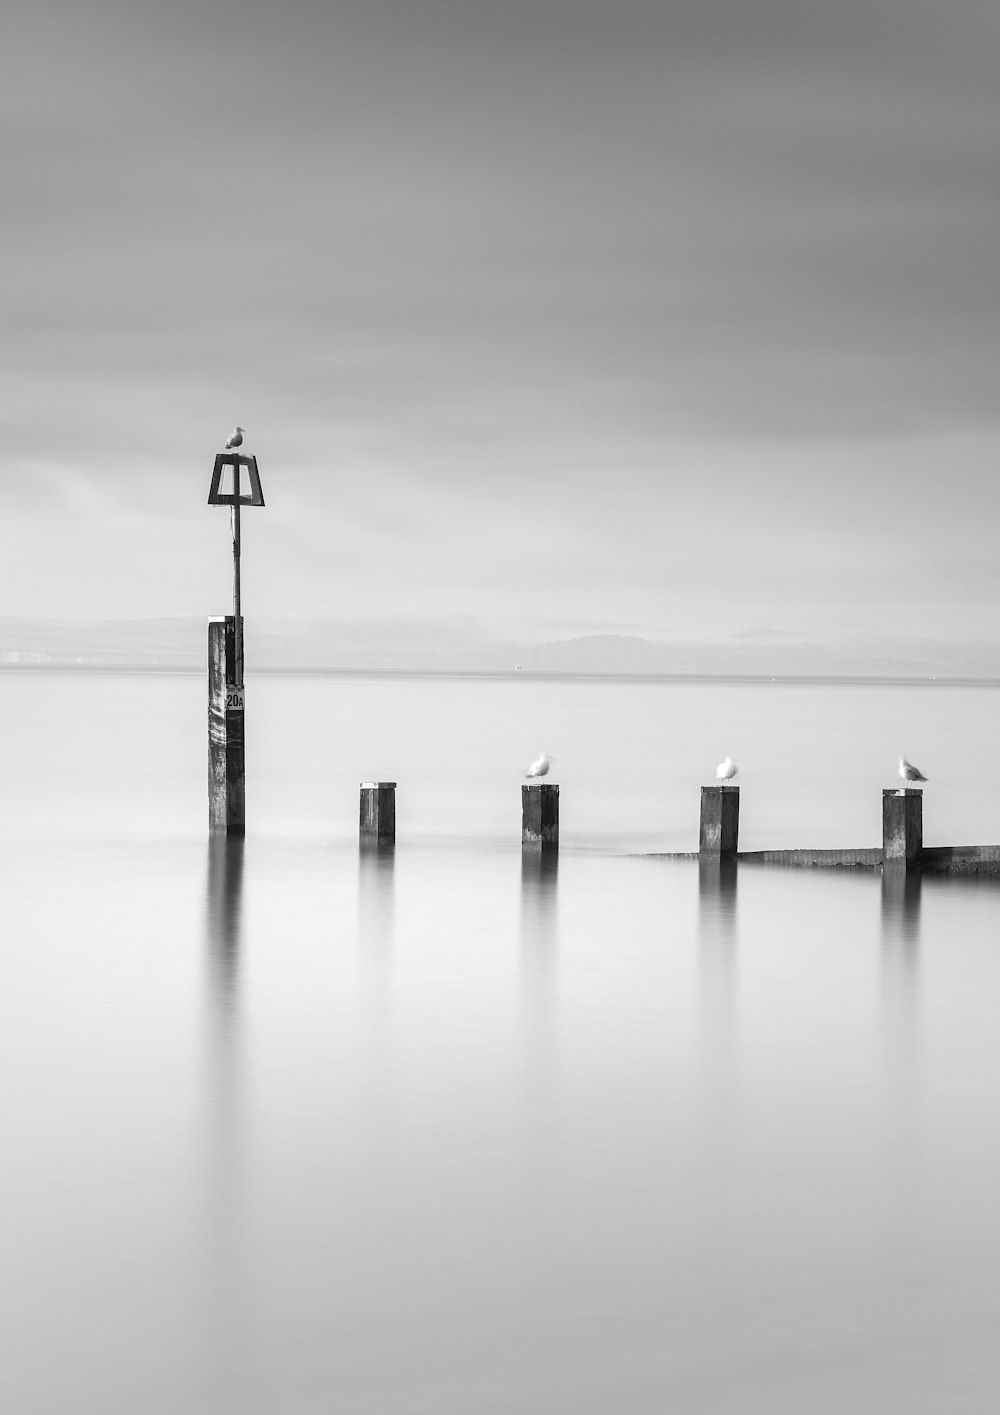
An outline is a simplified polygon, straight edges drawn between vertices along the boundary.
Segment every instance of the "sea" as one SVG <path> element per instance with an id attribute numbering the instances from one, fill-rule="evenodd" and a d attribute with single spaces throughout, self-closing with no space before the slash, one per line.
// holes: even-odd
<path id="1" fill-rule="evenodd" d="M 882 798 L 903 752 L 923 770 L 926 845 L 1000 841 L 1000 794 L 989 769 L 1000 701 L 997 685 L 247 674 L 247 831 L 245 841 L 208 838 L 204 675 L 19 669 L 0 671 L 0 1408 L 15 1415 L 645 1415 L 993 1415 L 1000 1406 L 1000 1025 L 1000 886 L 994 881 L 753 865 L 711 872 L 697 864 L 699 791 L 727 753 L 739 763 L 741 849 L 879 846 Z M 522 771 L 544 749 L 560 789 L 561 847 L 556 861 L 521 858 Z M 358 852 L 359 783 L 396 781 L 397 843 L 394 852 Z"/>

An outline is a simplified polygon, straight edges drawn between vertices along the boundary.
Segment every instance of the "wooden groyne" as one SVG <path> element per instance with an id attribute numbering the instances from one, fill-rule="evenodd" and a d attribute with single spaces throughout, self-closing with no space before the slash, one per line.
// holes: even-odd
<path id="1" fill-rule="evenodd" d="M 697 852 L 655 853 L 654 858 L 698 860 L 703 866 L 739 864 L 804 868 L 881 871 L 889 873 L 992 878 L 1000 879 L 1000 845 L 923 846 L 922 791 L 908 787 L 883 790 L 883 846 L 839 849 L 801 848 L 740 851 L 738 845 L 739 787 L 702 787 L 700 835 L 701 847 Z M 727 813 L 727 826 L 724 833 L 718 827 L 721 809 Z"/>
<path id="2" fill-rule="evenodd" d="M 921 873 L 964 876 L 979 876 L 1000 878 L 1000 845 L 973 845 L 969 846 L 947 846 L 924 848 L 920 862 Z"/>
<path id="3" fill-rule="evenodd" d="M 737 859 L 742 863 L 754 863 L 785 866 L 875 870 L 881 868 L 883 863 L 883 852 L 880 847 L 852 849 L 797 849 L 748 851 L 739 853 Z"/>
<path id="4" fill-rule="evenodd" d="M 880 871 L 884 864 L 883 850 L 877 846 L 850 849 L 812 849 L 806 848 L 739 851 L 730 859 L 741 864 L 785 867 Z M 909 868 L 924 874 L 973 877 L 1000 878 L 1000 845 L 925 847 L 916 863 Z M 698 851 L 686 852 L 654 852 L 646 858 L 699 861 L 703 863 L 713 863 Z"/>

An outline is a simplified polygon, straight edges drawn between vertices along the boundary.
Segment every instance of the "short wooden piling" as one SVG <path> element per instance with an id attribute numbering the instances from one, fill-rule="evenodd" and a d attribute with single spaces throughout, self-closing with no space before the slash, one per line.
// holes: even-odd
<path id="1" fill-rule="evenodd" d="M 701 801 L 699 855 L 702 860 L 732 860 L 736 858 L 738 846 L 740 787 L 731 785 L 702 786 Z"/>
<path id="2" fill-rule="evenodd" d="M 528 852 L 544 852 L 559 851 L 559 786 L 555 784 L 539 783 L 522 784 L 522 850 Z"/>
<path id="3" fill-rule="evenodd" d="M 395 845 L 395 782 L 368 782 L 360 785 L 360 844 L 365 847 L 386 847 Z"/>
<path id="4" fill-rule="evenodd" d="M 245 778 L 244 693 L 239 678 L 240 658 L 235 616 L 218 616 L 208 620 L 208 769 L 209 825 L 211 834 L 243 835 L 245 831 Z"/>
<path id="5" fill-rule="evenodd" d="M 923 850 L 922 837 L 922 791 L 917 789 L 883 789 L 883 869 L 916 869 L 920 867 Z"/>

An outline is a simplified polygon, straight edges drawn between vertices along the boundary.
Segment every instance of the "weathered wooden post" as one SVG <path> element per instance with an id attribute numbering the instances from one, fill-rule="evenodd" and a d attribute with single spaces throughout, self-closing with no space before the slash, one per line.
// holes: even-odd
<path id="1" fill-rule="evenodd" d="M 700 824 L 699 856 L 702 860 L 711 861 L 733 860 L 737 857 L 738 845 L 740 787 L 731 785 L 702 786 Z"/>
<path id="2" fill-rule="evenodd" d="M 395 782 L 372 782 L 360 784 L 360 843 L 362 847 L 386 848 L 395 844 Z"/>
<path id="3" fill-rule="evenodd" d="M 888 788 L 883 790 L 883 869 L 919 869 L 922 855 L 922 791 L 914 788 L 894 789 Z"/>
<path id="4" fill-rule="evenodd" d="M 208 501 L 210 505 L 230 505 L 233 548 L 234 615 L 209 619 L 208 638 L 208 767 L 209 823 L 211 833 L 245 834 L 244 639 L 241 606 L 240 562 L 241 551 L 240 506 L 265 506 L 255 457 L 228 450 L 216 455 Z M 227 467 L 232 470 L 232 492 L 222 490 L 222 478 Z M 241 494 L 241 468 L 248 470 L 249 494 Z"/>
<path id="5" fill-rule="evenodd" d="M 538 783 L 522 784 L 522 850 L 529 852 L 544 852 L 559 851 L 559 786 L 555 784 Z"/>

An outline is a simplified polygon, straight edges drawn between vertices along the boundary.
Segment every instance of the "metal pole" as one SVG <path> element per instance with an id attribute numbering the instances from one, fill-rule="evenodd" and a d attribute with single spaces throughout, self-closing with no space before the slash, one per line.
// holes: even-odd
<path id="1" fill-rule="evenodd" d="M 243 643 L 241 611 L 240 560 L 241 547 L 240 536 L 240 505 L 237 500 L 232 507 L 233 562 L 234 574 L 234 618 L 235 662 L 237 686 L 243 687 Z M 240 483 L 239 466 L 237 463 L 234 480 L 237 497 Z"/>

